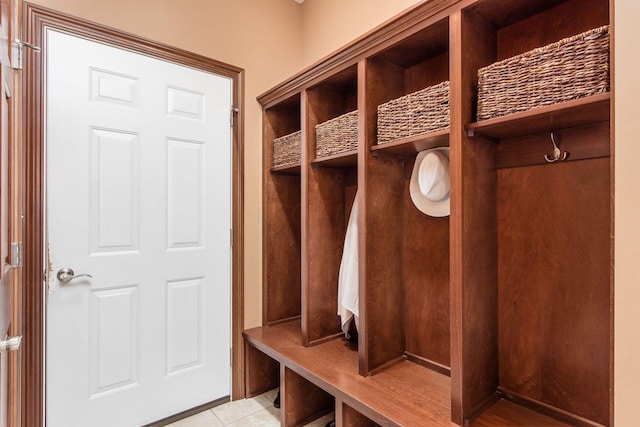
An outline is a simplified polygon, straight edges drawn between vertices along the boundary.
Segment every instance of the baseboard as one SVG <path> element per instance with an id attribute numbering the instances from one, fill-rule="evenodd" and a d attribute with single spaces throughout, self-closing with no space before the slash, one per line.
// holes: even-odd
<path id="1" fill-rule="evenodd" d="M 298 315 L 293 317 L 285 318 L 269 322 L 266 322 L 265 326 L 273 326 L 298 320 L 300 320 L 302 316 Z"/>
<path id="2" fill-rule="evenodd" d="M 441 364 L 420 356 L 407 352 L 405 352 L 405 355 L 409 361 L 418 364 L 427 368 L 431 370 L 442 374 L 451 377 L 451 371 L 450 367 Z"/>
<path id="3" fill-rule="evenodd" d="M 407 358 L 404 354 L 387 362 L 371 370 L 368 375 L 370 376 L 375 375 L 391 367 L 403 362 L 407 360 Z"/>
<path id="4" fill-rule="evenodd" d="M 504 398 L 512 401 L 518 404 L 548 416 L 568 423 L 575 426 L 586 427 L 606 427 L 603 425 L 564 410 L 555 407 L 511 391 L 502 387 L 498 387 L 499 392 L 501 392 Z"/>
<path id="5" fill-rule="evenodd" d="M 334 334 L 333 334 L 323 338 L 309 342 L 309 347 L 314 346 L 328 342 L 333 340 L 338 339 L 344 336 L 344 332 L 339 332 Z"/>
<path id="6" fill-rule="evenodd" d="M 497 402 L 500 398 L 504 397 L 500 391 L 496 391 L 496 392 L 488 396 L 474 408 L 469 412 L 469 416 L 465 417 L 464 424 L 466 426 L 470 424 L 474 419 L 478 417 Z"/>
<path id="7" fill-rule="evenodd" d="M 162 419 L 143 426 L 141 427 L 160 427 L 165 426 L 178 421 L 192 416 L 204 411 L 221 405 L 230 401 L 229 395 L 225 397 L 209 402 L 187 410 L 171 416 Z"/>

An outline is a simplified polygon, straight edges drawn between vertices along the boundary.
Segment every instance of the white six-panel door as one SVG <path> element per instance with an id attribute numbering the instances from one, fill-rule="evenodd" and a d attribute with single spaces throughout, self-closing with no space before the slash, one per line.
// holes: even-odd
<path id="1" fill-rule="evenodd" d="M 230 394 L 230 302 L 231 278 L 231 134 L 230 130 L 231 80 L 49 30 L 47 36 L 46 74 L 47 216 L 49 271 L 47 311 L 47 427 L 139 426 Z M 63 283 L 55 274 L 64 267 L 86 275 Z"/>

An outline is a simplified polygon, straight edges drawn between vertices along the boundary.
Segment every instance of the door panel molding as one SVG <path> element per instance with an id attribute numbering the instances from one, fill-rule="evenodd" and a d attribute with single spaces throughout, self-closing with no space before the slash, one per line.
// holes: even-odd
<path id="1" fill-rule="evenodd" d="M 25 49 L 24 56 L 23 87 L 24 147 L 25 191 L 24 266 L 22 299 L 23 309 L 22 394 L 22 424 L 32 426 L 44 425 L 45 409 L 44 395 L 45 337 L 45 261 L 44 220 L 45 216 L 44 171 L 45 160 L 44 137 L 44 61 L 46 57 L 45 30 L 52 29 L 112 46 L 226 77 L 232 79 L 233 105 L 239 109 L 234 119 L 235 125 L 232 130 L 232 217 L 233 231 L 232 266 L 232 342 L 233 346 L 232 399 L 244 398 L 244 348 L 242 344 L 244 285 L 243 269 L 244 265 L 244 185 L 243 181 L 244 161 L 244 70 L 197 54 L 152 41 L 141 37 L 40 6 L 25 2 L 23 6 L 23 39 L 42 48 L 41 54 Z"/>

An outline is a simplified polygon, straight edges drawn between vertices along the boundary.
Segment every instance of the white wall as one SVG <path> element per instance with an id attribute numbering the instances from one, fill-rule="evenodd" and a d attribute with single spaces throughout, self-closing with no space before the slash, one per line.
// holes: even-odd
<path id="1" fill-rule="evenodd" d="M 302 6 L 302 31 L 303 50 L 302 61 L 304 66 L 312 64 L 333 52 L 413 5 L 421 2 L 417 0 L 305 0 Z"/>

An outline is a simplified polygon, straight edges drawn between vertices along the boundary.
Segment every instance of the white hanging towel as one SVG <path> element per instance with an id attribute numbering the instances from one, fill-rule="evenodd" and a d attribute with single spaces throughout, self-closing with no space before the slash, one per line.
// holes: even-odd
<path id="1" fill-rule="evenodd" d="M 338 314 L 341 318 L 342 329 L 348 339 L 349 337 L 348 331 L 352 317 L 358 330 L 358 293 L 359 283 L 358 260 L 358 193 L 356 192 L 347 227 L 342 258 L 340 268 L 338 282 Z"/>

